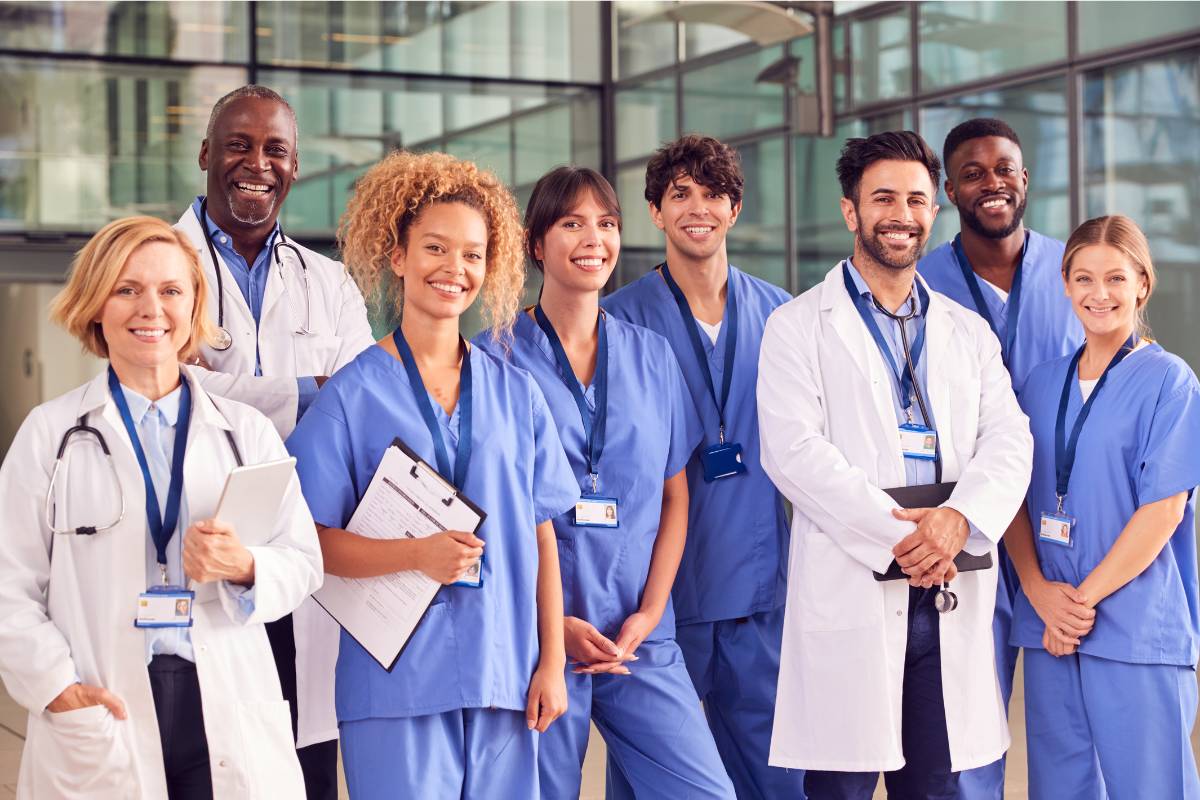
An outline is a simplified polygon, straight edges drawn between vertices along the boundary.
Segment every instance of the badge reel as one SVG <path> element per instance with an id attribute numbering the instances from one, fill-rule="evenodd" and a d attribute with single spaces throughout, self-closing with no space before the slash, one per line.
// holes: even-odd
<path id="1" fill-rule="evenodd" d="M 574 525 L 578 527 L 591 527 L 615 529 L 619 527 L 619 502 L 617 498 L 600 496 L 597 491 L 597 476 L 592 473 L 591 478 L 592 489 L 590 493 L 583 494 L 576 504 L 574 514 Z"/>
<path id="2" fill-rule="evenodd" d="M 742 456 L 742 446 L 738 443 L 725 441 L 724 425 L 719 430 L 719 442 L 704 449 L 700 455 L 704 480 L 709 483 L 740 474 L 746 473 L 747 469 Z"/>
<path id="3" fill-rule="evenodd" d="M 948 583 L 943 583 L 941 587 L 934 597 L 934 607 L 939 613 L 946 614 L 956 609 L 958 604 L 957 594 L 950 590 Z"/>
<path id="4" fill-rule="evenodd" d="M 1064 497 L 1058 496 L 1057 508 L 1056 512 L 1042 512 L 1040 522 L 1039 539 L 1042 541 L 1068 547 L 1072 545 L 1071 534 L 1075 520 L 1072 516 L 1065 514 L 1063 509 Z"/>
<path id="5" fill-rule="evenodd" d="M 194 603 L 195 593 L 183 587 L 167 584 L 166 566 L 160 564 L 162 584 L 152 587 L 139 595 L 135 628 L 185 628 L 193 625 L 192 610 Z"/>

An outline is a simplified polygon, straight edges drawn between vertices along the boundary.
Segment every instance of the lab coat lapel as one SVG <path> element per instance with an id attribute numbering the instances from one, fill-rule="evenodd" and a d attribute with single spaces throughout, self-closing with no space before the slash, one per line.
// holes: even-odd
<path id="1" fill-rule="evenodd" d="M 282 248 L 276 251 L 274 246 L 281 240 L 281 232 L 268 240 L 269 251 L 268 256 L 262 267 L 268 270 L 268 274 L 264 294 L 262 310 L 260 319 L 265 322 L 272 313 L 286 313 L 286 306 L 282 309 L 275 309 L 287 289 L 283 284 L 281 270 L 300 270 L 298 260 L 290 248 Z M 277 251 L 283 261 L 282 266 L 276 262 L 275 255 Z M 284 328 L 272 327 L 272 331 L 284 330 Z M 292 325 L 289 321 L 286 325 Z"/>
<path id="2" fill-rule="evenodd" d="M 210 306 L 209 315 L 215 323 L 218 319 L 217 290 L 216 270 L 221 270 L 224 305 L 224 327 L 231 332 L 235 330 L 254 330 L 255 326 L 251 311 L 234 278 L 215 247 L 212 252 L 216 254 L 216 264 L 212 259 L 201 224 L 190 205 L 177 224 L 186 234 L 197 250 L 201 263 L 206 266 L 206 277 L 209 283 Z M 237 323 L 230 322 L 232 315 L 237 317 Z"/>
<path id="3" fill-rule="evenodd" d="M 946 306 L 946 299 L 930 291 L 930 300 L 926 315 L 926 343 L 923 358 L 926 369 L 926 386 L 921 387 L 927 394 L 936 426 L 942 439 L 940 445 L 944 480 L 950 480 L 960 472 L 953 440 L 953 411 L 949 380 L 953 374 L 956 355 L 953 351 L 954 322 Z M 978 402 L 976 397 L 966 402 Z M 916 279 L 925 282 L 919 275 Z"/>

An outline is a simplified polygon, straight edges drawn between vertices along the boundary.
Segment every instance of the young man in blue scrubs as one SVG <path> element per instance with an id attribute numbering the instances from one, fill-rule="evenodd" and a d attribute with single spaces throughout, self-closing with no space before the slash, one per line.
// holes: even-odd
<path id="1" fill-rule="evenodd" d="M 739 798 L 803 797 L 803 772 L 768 766 L 782 631 L 788 533 L 782 499 L 760 466 L 756 389 L 759 349 L 766 318 L 790 297 L 785 291 L 730 266 L 725 241 L 741 210 L 744 179 L 737 154 L 730 146 L 710 137 L 688 135 L 659 149 L 647 165 L 645 195 L 653 222 L 666 236 L 666 262 L 607 298 L 601 304 L 612 316 L 654 329 L 669 341 L 702 423 L 704 439 L 686 466 L 690 496 L 687 543 L 673 590 L 678 641 L 724 763 Z M 610 797 L 633 796 L 623 775 L 609 762 Z"/>
<path id="2" fill-rule="evenodd" d="M 374 342 L 363 298 L 344 266 L 302 246 L 283 234 L 277 219 L 299 169 L 295 112 L 281 96 L 265 86 L 247 85 L 227 94 L 215 103 L 197 161 L 206 174 L 206 194 L 196 198 L 175 225 L 196 247 L 210 287 L 209 310 L 218 329 L 218 342 L 202 349 L 203 366 L 211 368 L 204 381 L 207 390 L 249 404 L 268 416 L 284 439 L 317 394 L 318 385 Z M 337 731 L 333 700 L 333 677 L 339 626 L 310 598 L 292 614 L 266 625 L 285 698 L 289 701 L 309 800 L 334 800 L 337 795 Z"/>
<path id="3" fill-rule="evenodd" d="M 947 135 L 943 150 L 946 195 L 958 210 L 961 233 L 926 256 L 918 263 L 918 270 L 932 288 L 982 316 L 997 336 L 1015 391 L 1019 394 L 1030 371 L 1042 362 L 1071 353 L 1083 340 L 1083 331 L 1062 289 L 1061 271 L 1064 243 L 1025 228 L 1023 220 L 1027 199 L 1028 178 L 1018 136 L 1009 125 L 999 119 L 977 118 L 960 123 Z M 1008 646 L 1017 577 L 1002 543 L 999 548 L 1001 569 L 994 630 L 998 672 L 1006 706 L 1010 696 L 1018 649 Z M 967 800 L 1003 797 L 1004 759 L 960 776 L 960 796 Z"/>

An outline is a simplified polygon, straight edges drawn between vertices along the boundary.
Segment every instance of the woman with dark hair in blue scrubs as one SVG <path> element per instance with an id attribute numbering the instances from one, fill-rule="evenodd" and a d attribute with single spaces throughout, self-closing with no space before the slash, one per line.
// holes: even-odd
<path id="1" fill-rule="evenodd" d="M 1031 372 L 1020 397 L 1036 444 L 1026 514 L 1018 514 L 1004 540 L 1022 581 L 1014 609 L 1012 644 L 1024 648 L 1030 798 L 1200 798 L 1200 784 L 1189 738 L 1197 709 L 1196 663 L 1200 644 L 1200 588 L 1197 577 L 1194 488 L 1200 483 L 1200 385 L 1189 366 L 1146 337 L 1141 315 L 1154 288 L 1155 274 L 1144 235 L 1129 218 L 1108 215 L 1085 222 L 1067 241 L 1063 264 L 1065 290 L 1085 330 L 1086 343 L 1072 355 L 1046 362 Z"/>

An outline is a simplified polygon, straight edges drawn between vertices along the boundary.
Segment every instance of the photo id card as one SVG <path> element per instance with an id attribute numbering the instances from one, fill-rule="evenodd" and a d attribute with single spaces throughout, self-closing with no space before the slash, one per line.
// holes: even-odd
<path id="1" fill-rule="evenodd" d="M 717 480 L 745 473 L 747 469 L 742 456 L 742 445 L 732 442 L 726 442 L 712 445 L 702 451 L 700 455 L 704 480 L 711 483 Z"/>
<path id="2" fill-rule="evenodd" d="M 904 457 L 925 460 L 935 460 L 937 451 L 937 432 L 918 423 L 907 423 L 899 426 L 899 433 L 902 452 Z"/>
<path id="3" fill-rule="evenodd" d="M 618 508 L 619 504 L 617 498 L 592 495 L 583 495 L 576 504 L 574 515 L 574 525 L 582 527 L 619 528 Z"/>
<path id="4" fill-rule="evenodd" d="M 1041 541 L 1048 542 L 1067 547 L 1071 547 L 1071 532 L 1075 521 L 1073 517 L 1059 513 L 1044 512 L 1041 516 L 1039 537 Z"/>
<path id="5" fill-rule="evenodd" d="M 191 627 L 193 623 L 192 615 L 195 593 L 178 586 L 156 586 L 139 595 L 135 628 Z"/>
<path id="6" fill-rule="evenodd" d="M 481 556 L 479 560 L 470 565 L 467 569 L 453 585 L 474 588 L 480 588 L 482 585 L 482 569 L 484 556 Z"/>

